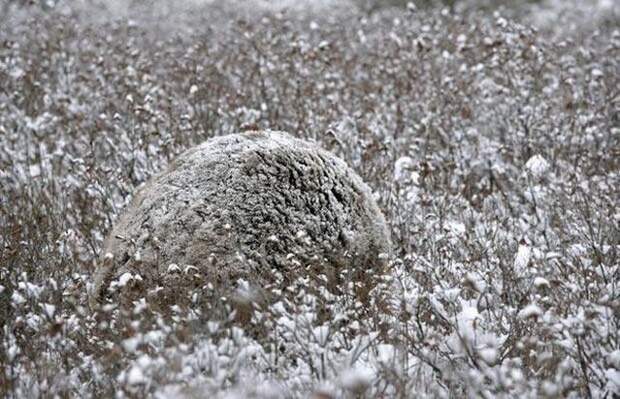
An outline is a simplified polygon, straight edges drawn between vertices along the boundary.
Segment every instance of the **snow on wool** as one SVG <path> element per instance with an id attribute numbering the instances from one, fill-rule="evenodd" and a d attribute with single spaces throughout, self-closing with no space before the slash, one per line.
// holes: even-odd
<path id="1" fill-rule="evenodd" d="M 286 133 L 268 131 L 229 135 L 210 140 L 181 154 L 168 170 L 150 180 L 136 196 L 104 244 L 104 258 L 95 274 L 95 287 L 91 300 L 93 305 L 109 296 L 111 284 L 121 288 L 129 284 L 152 291 L 163 287 L 160 293 L 165 295 L 167 282 L 182 278 L 202 278 L 218 287 L 232 287 L 240 279 L 246 279 L 258 287 L 273 280 L 269 273 L 274 268 L 295 276 L 310 266 L 320 268 L 328 276 L 331 268 L 358 269 L 364 273 L 369 269 L 381 267 L 384 262 L 378 255 L 389 251 L 389 239 L 385 222 L 370 190 L 358 175 L 332 154 L 311 143 L 294 138 Z M 180 274 L 181 269 L 200 271 L 187 276 Z"/>

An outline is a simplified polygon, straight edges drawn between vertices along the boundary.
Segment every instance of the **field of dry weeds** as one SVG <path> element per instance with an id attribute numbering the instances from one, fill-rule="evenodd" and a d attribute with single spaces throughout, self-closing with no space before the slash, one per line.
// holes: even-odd
<path id="1" fill-rule="evenodd" d="M 485 1 L 450 1 L 451 6 L 390 2 L 234 2 L 194 1 L 174 6 L 165 2 L 44 2 L 33 4 L 0 0 L 0 397 L 370 398 L 444 397 L 619 397 L 620 381 L 620 9 L 614 1 L 524 1 L 512 6 L 491 7 Z M 367 304 L 359 303 L 346 283 L 338 293 L 326 291 L 323 276 L 310 273 L 287 288 L 266 287 L 283 300 L 267 307 L 254 304 L 246 281 L 237 281 L 235 294 L 226 298 L 209 283 L 178 293 L 184 303 L 163 314 L 139 298 L 128 312 L 111 303 L 93 314 L 86 301 L 105 236 L 138 187 L 184 150 L 211 137 L 255 128 L 283 130 L 301 138 L 314 140 L 346 161 L 371 186 L 390 225 L 393 246 L 388 273 L 380 276 Z"/>

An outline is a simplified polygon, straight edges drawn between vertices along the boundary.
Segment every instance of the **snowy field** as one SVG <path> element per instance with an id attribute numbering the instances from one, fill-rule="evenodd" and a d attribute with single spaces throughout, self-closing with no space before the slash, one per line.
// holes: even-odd
<path id="1" fill-rule="evenodd" d="M 620 397 L 620 3 L 613 1 L 437 1 L 358 0 L 342 1 L 90 1 L 30 2 L 0 0 L 0 397 L 313 398 Z M 291 285 L 265 287 L 282 300 L 266 307 L 254 302 L 244 280 L 225 298 L 210 284 L 178 291 L 179 304 L 164 312 L 138 298 L 128 310 L 111 303 L 94 313 L 87 303 L 105 237 L 140 185 L 188 148 L 212 137 L 253 128 L 282 130 L 315 141 L 347 162 L 371 187 L 388 221 L 393 245 L 387 273 L 367 276 L 376 283 L 366 304 L 359 303 L 347 281 L 336 293 L 325 289 L 323 275 L 308 273 Z M 127 278 L 115 284 L 131 288 L 137 279 Z"/>

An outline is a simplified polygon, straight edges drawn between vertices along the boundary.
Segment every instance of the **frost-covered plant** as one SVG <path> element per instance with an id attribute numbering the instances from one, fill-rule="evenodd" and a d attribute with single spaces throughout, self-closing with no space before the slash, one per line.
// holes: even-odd
<path id="1" fill-rule="evenodd" d="M 475 7 L 382 9 L 374 13 L 348 8 L 310 15 L 291 10 L 192 3 L 174 10 L 140 2 L 65 4 L 43 10 L 14 3 L 0 5 L 0 395 L 11 397 L 56 396 L 130 396 L 293 397 L 451 397 L 612 397 L 620 394 L 619 313 L 620 250 L 618 88 L 620 82 L 618 8 L 613 1 L 547 1 L 492 12 L 477 12 Z M 388 222 L 394 251 L 387 274 L 380 277 L 366 304 L 359 304 L 348 286 L 332 293 L 321 288 L 321 278 L 296 280 L 287 287 L 265 286 L 279 301 L 263 308 L 248 301 L 247 282 L 238 282 L 239 291 L 222 299 L 216 290 L 201 289 L 179 292 L 191 306 L 175 308 L 165 315 L 138 296 L 127 307 L 107 306 L 95 315 L 87 308 L 87 297 L 106 234 L 141 185 L 183 151 L 211 137 L 251 129 L 284 130 L 315 141 L 344 160 L 371 186 Z"/>

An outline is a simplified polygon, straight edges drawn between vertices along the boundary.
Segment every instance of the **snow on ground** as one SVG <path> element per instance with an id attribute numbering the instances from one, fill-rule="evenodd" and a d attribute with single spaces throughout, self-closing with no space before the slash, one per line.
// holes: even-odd
<path id="1" fill-rule="evenodd" d="M 620 394 L 619 313 L 620 249 L 618 96 L 620 60 L 619 12 L 615 1 L 544 1 L 489 8 L 487 2 L 462 0 L 452 10 L 439 6 L 355 8 L 325 1 L 311 6 L 285 2 L 114 2 L 60 3 L 55 8 L 0 2 L 0 240 L 0 396 L 21 398 L 42 396 L 272 398 L 301 397 L 610 397 Z M 141 185 L 188 148 L 211 137 L 253 128 L 283 130 L 319 144 L 344 160 L 369 184 L 389 223 L 394 249 L 388 268 L 362 304 L 348 270 L 337 270 L 329 277 L 311 268 L 294 279 L 272 269 L 276 282 L 263 288 L 279 299 L 267 307 L 239 280 L 237 293 L 223 297 L 214 283 L 176 291 L 172 307 L 158 310 L 147 297 L 138 297 L 125 309 L 110 301 L 95 312 L 86 305 L 96 264 L 111 261 L 102 254 L 103 239 Z M 140 285 L 142 276 L 131 270 L 113 282 L 127 290 Z M 177 261 L 170 274 L 195 272 Z M 267 246 L 278 241 L 265 236 Z"/>

